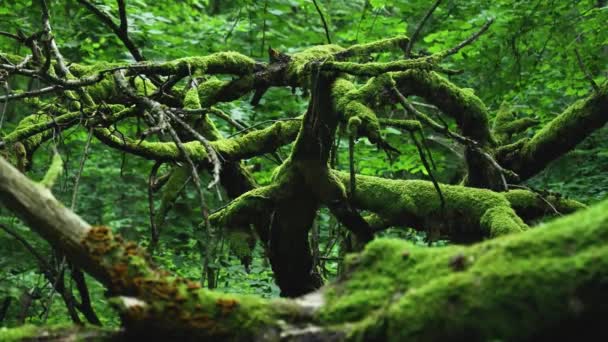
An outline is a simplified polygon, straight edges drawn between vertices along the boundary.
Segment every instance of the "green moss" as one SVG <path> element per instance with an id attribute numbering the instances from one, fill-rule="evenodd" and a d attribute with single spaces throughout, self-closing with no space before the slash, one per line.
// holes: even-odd
<path id="1" fill-rule="evenodd" d="M 31 115 L 26 117 L 20 121 L 18 125 L 13 132 L 25 135 L 29 135 L 29 133 L 35 131 L 39 124 L 44 124 L 52 120 L 50 116 L 41 112 L 40 113 Z M 49 131 L 36 134 L 28 138 L 23 142 L 27 149 L 29 151 L 40 145 L 44 139 L 53 133 Z"/>
<path id="2" fill-rule="evenodd" d="M 211 141 L 211 144 L 220 155 L 227 160 L 239 160 L 274 151 L 280 146 L 290 143 L 296 135 L 300 125 L 301 120 L 289 120 L 275 123 L 267 128 L 250 132 L 240 137 Z M 185 161 L 178 148 L 173 142 L 163 142 L 135 141 L 127 137 L 122 137 L 115 135 L 108 129 L 94 129 L 95 136 L 109 146 L 152 160 Z M 206 148 L 198 141 L 191 141 L 182 144 L 185 150 L 194 162 L 207 161 Z"/>
<path id="3" fill-rule="evenodd" d="M 501 144 L 505 144 L 509 143 L 513 135 L 524 132 L 525 130 L 538 124 L 538 120 L 528 117 L 517 119 L 509 106 L 504 102 L 499 109 L 496 115 L 493 126 L 493 132 L 496 138 Z"/>
<path id="4" fill-rule="evenodd" d="M 228 229 L 227 235 L 226 237 L 231 250 L 240 260 L 251 260 L 253 251 L 253 247 L 255 240 L 251 240 L 254 238 L 250 231 L 245 231 L 241 229 Z"/>
<path id="5" fill-rule="evenodd" d="M 344 50 L 343 48 L 337 45 L 321 45 L 310 48 L 298 53 L 293 54 L 286 73 L 287 73 L 286 79 L 288 84 L 292 86 L 297 86 L 305 88 L 310 88 L 310 75 L 311 71 L 310 66 L 310 62 L 317 61 L 322 63 L 333 59 L 334 54 Z"/>
<path id="6" fill-rule="evenodd" d="M 396 82 L 400 90 L 406 95 L 415 95 L 423 97 L 438 107 L 444 113 L 454 118 L 463 134 L 477 141 L 483 145 L 494 142 L 489 128 L 488 111 L 484 103 L 472 92 L 456 86 L 445 78 L 434 72 L 429 72 L 421 70 L 408 70 L 410 71 L 390 73 L 390 75 Z"/>
<path id="7" fill-rule="evenodd" d="M 599 298 L 606 298 L 604 280 L 608 275 L 608 248 L 604 245 L 608 238 L 608 200 L 592 209 L 566 217 L 521 234 L 513 234 L 468 247 L 455 246 L 429 249 L 396 239 L 378 239 L 369 244 L 362 254 L 347 258 L 347 273 L 326 291 L 327 304 L 318 314 L 318 321 L 351 328 L 351 340 L 430 341 L 449 339 L 458 340 L 526 340 L 552 334 L 577 322 L 601 321 L 608 308 Z"/>
<path id="8" fill-rule="evenodd" d="M 198 85 L 198 92 L 200 99 L 201 106 L 206 107 L 210 106 L 216 102 L 216 98 L 218 94 L 229 82 L 218 79 L 218 78 L 213 77 Z"/>
<path id="9" fill-rule="evenodd" d="M 363 44 L 359 44 L 353 45 L 342 51 L 336 54 L 336 58 L 340 59 L 343 58 L 347 58 L 353 56 L 362 56 L 367 57 L 370 53 L 379 52 L 387 52 L 388 50 L 399 49 L 404 50 L 408 43 L 410 39 L 406 36 L 398 36 L 390 38 L 383 39 L 368 43 Z"/>
<path id="10" fill-rule="evenodd" d="M 432 183 L 427 181 L 411 180 L 395 180 L 359 175 L 356 179 L 356 186 L 357 190 L 353 199 L 354 205 L 359 208 L 371 211 L 377 214 L 394 225 L 411 226 L 420 229 L 436 228 L 443 233 L 457 239 L 472 235 L 491 237 L 524 230 L 528 228 L 515 213 L 506 198 L 501 194 L 486 189 L 468 188 L 460 186 L 444 185 L 440 186 L 442 194 L 445 199 L 445 206 L 442 207 L 440 198 Z M 349 183 L 349 174 L 341 172 L 335 172 L 345 185 Z"/>
<path id="11" fill-rule="evenodd" d="M 199 98 L 199 94 L 197 89 L 196 88 L 192 88 L 185 92 L 186 93 L 184 97 L 183 104 L 183 108 L 186 109 L 197 109 L 201 108 L 201 102 Z"/>
<path id="12" fill-rule="evenodd" d="M 116 331 L 95 327 L 84 327 L 64 324 L 54 325 L 37 326 L 28 324 L 13 328 L 8 328 L 4 327 L 0 328 L 0 340 L 5 342 L 22 341 L 55 340 L 74 340 L 101 341 L 110 340 L 113 335 L 117 333 Z"/>
<path id="13" fill-rule="evenodd" d="M 169 178 L 162 188 L 161 203 L 158 211 L 155 216 L 155 223 L 157 227 L 162 227 L 164 224 L 166 216 L 169 211 L 174 205 L 179 196 L 183 190 L 190 175 L 191 168 L 188 164 L 183 166 L 174 166 L 171 171 Z"/>
<path id="14" fill-rule="evenodd" d="M 243 194 L 232 201 L 223 209 L 209 216 L 210 222 L 216 226 L 233 227 L 237 227 L 255 223 L 256 217 L 260 217 L 260 213 L 268 212 L 271 207 L 273 206 L 274 202 L 278 200 L 275 195 L 279 189 L 276 185 L 272 185 L 253 189 Z"/>
<path id="15" fill-rule="evenodd" d="M 219 154 L 227 158 L 237 160 L 248 158 L 258 155 L 275 151 L 278 147 L 292 142 L 295 138 L 301 125 L 301 120 L 289 120 L 285 121 L 280 121 L 266 128 L 260 130 L 256 130 L 241 136 L 229 139 L 218 140 L 214 145 Z"/>
<path id="16" fill-rule="evenodd" d="M 366 63 L 342 62 L 329 61 L 323 65 L 323 70 L 331 70 L 359 76 L 377 76 L 386 73 L 416 69 L 417 70 L 433 70 L 435 66 L 435 61 L 431 58 L 425 58 L 423 59 L 411 59 L 386 62 L 370 62 Z"/>
<path id="17" fill-rule="evenodd" d="M 41 185 L 49 189 L 51 189 L 55 183 L 58 178 L 63 172 L 63 162 L 61 157 L 57 152 L 53 156 L 51 164 L 44 177 L 40 182 Z"/>
<path id="18" fill-rule="evenodd" d="M 18 55 L 8 53 L 0 52 L 0 56 L 5 59 L 7 60 L 14 65 L 17 65 L 21 63 L 24 59 L 25 58 Z"/>
<path id="19" fill-rule="evenodd" d="M 138 142 L 126 137 L 120 137 L 112 134 L 111 130 L 103 128 L 94 130 L 95 136 L 109 146 L 152 160 L 185 161 L 178 147 L 173 142 L 154 142 L 144 141 Z M 193 141 L 182 144 L 192 161 L 198 162 L 207 160 L 207 154 L 203 145 L 198 141 Z"/>
<path id="20" fill-rule="evenodd" d="M 584 204 L 577 201 L 559 196 L 555 194 L 541 194 L 521 189 L 507 191 L 504 195 L 519 216 L 527 220 L 533 220 L 541 218 L 545 216 L 551 216 L 559 214 L 569 214 L 575 211 L 586 208 Z"/>
<path id="21" fill-rule="evenodd" d="M 510 168 L 520 175 L 523 180 L 528 178 L 545 168 L 547 164 L 573 148 L 592 132 L 605 125 L 606 121 L 605 109 L 608 103 L 608 81 L 601 86 L 599 91 L 592 94 L 586 98 L 580 100 L 571 105 L 567 109 L 537 132 L 523 147 L 517 157 L 507 161 L 506 167 Z"/>
<path id="22" fill-rule="evenodd" d="M 341 122 L 347 123 L 347 128 L 351 134 L 354 134 L 354 138 L 364 136 L 366 137 L 373 143 L 381 142 L 380 127 L 376 114 L 367 106 L 361 102 L 360 91 L 356 89 L 353 83 L 343 78 L 339 78 L 334 83 L 332 90 L 336 111 L 341 114 Z"/>
<path id="23" fill-rule="evenodd" d="M 422 126 L 420 122 L 416 120 L 391 119 L 382 118 L 378 120 L 382 125 L 394 127 L 404 129 L 408 131 L 418 131 L 422 130 Z"/>
<path id="24" fill-rule="evenodd" d="M 136 71 L 144 71 L 161 75 L 170 75 L 174 74 L 187 75 L 220 74 L 228 74 L 245 75 L 253 72 L 256 62 L 252 59 L 237 52 L 232 52 L 228 51 L 215 53 L 207 56 L 201 56 L 187 57 L 162 63 L 142 63 L 131 68 Z"/>

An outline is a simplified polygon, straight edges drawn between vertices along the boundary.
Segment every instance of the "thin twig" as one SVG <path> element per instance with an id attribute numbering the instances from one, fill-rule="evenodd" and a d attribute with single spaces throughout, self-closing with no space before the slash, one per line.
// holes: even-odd
<path id="1" fill-rule="evenodd" d="M 22 37 L 18 36 L 18 35 L 3 31 L 0 31 L 0 36 L 4 36 L 15 40 L 19 42 L 23 42 L 23 41 Z"/>
<path id="2" fill-rule="evenodd" d="M 327 22 L 326 21 L 322 11 L 319 6 L 316 0 L 312 0 L 315 7 L 321 19 L 324 29 L 326 37 L 328 44 L 331 44 L 330 34 Z"/>
<path id="3" fill-rule="evenodd" d="M 30 91 L 21 93 L 17 93 L 9 94 L 7 91 L 5 96 L 0 97 L 0 103 L 5 102 L 26 98 L 37 97 L 50 93 L 57 91 L 65 90 L 65 88 L 60 85 L 54 85 Z"/>
<path id="4" fill-rule="evenodd" d="M 119 25 L 120 30 L 126 34 L 128 34 L 128 22 L 126 12 L 126 5 L 124 0 L 117 0 L 118 10 L 119 8 L 120 27 Z"/>
<path id="5" fill-rule="evenodd" d="M 46 34 L 47 44 L 47 48 L 51 56 L 56 59 L 58 68 L 57 73 L 60 78 L 65 78 L 69 73 L 64 60 L 56 44 L 52 31 L 50 23 L 50 15 L 49 8 L 45 0 L 39 0 L 40 4 L 42 8 L 42 13 L 43 29 Z"/>
<path id="6" fill-rule="evenodd" d="M 489 19 L 476 33 L 472 35 L 468 38 L 460 43 L 456 46 L 440 54 L 442 58 L 455 54 L 459 51 L 464 47 L 470 44 L 479 38 L 482 34 L 486 32 L 489 27 L 491 26 L 494 21 L 494 19 Z"/>
<path id="7" fill-rule="evenodd" d="M 13 229 L 5 225 L 0 223 L 0 229 L 4 230 L 8 234 L 10 235 L 22 244 L 35 258 L 41 266 L 42 268 L 50 271 L 52 269 L 50 265 L 47 261 L 47 258 L 42 256 L 37 249 L 32 246 L 28 241 Z"/>
<path id="8" fill-rule="evenodd" d="M 71 206 L 70 207 L 73 212 L 76 206 L 79 183 L 86 160 L 88 156 L 88 153 L 92 138 L 93 132 L 93 128 L 90 128 L 88 134 L 87 140 L 84 148 L 83 155 L 81 159 L 79 167 L 74 184 L 71 202 Z"/>
<path id="9" fill-rule="evenodd" d="M 0 131 L 2 128 L 3 124 L 6 112 L 7 112 L 8 105 L 8 101 L 3 104 L 2 112 L 0 115 Z M 3 83 L 3 88 L 5 91 L 5 97 L 8 98 L 9 96 L 10 90 L 9 85 L 7 80 L 6 79 Z"/>
<path id="10" fill-rule="evenodd" d="M 596 83 L 586 67 L 580 55 L 577 47 L 575 47 L 574 50 L 575 54 L 577 58 L 578 64 L 585 77 L 589 82 L 596 93 L 600 93 L 600 88 L 597 83 Z"/>
<path id="11" fill-rule="evenodd" d="M 442 126 L 426 115 L 418 111 L 393 84 L 392 89 L 399 102 L 406 111 L 414 115 L 418 119 L 423 122 L 437 132 L 445 135 L 453 139 L 466 146 L 483 157 L 492 164 L 492 165 L 499 173 L 505 191 L 508 190 L 508 185 L 506 181 L 505 174 L 518 178 L 514 172 L 505 169 L 497 163 L 494 158 L 480 147 L 477 141 L 453 132 L 448 129 L 447 125 Z"/>
<path id="12" fill-rule="evenodd" d="M 356 174 L 354 158 L 354 152 L 355 146 L 354 137 L 354 133 L 349 134 L 349 160 L 350 182 L 350 198 L 351 202 L 353 200 L 355 196 L 356 186 Z"/>
<path id="13" fill-rule="evenodd" d="M 111 17 L 88 0 L 76 0 L 84 6 L 110 28 L 123 43 L 137 62 L 144 61 L 146 60 L 135 44 L 128 35 L 128 26 L 124 4 L 124 1 L 117 0 L 119 3 L 119 8 L 121 20 L 121 25 L 117 25 Z M 123 5 L 120 5 L 121 1 Z"/>
<path id="14" fill-rule="evenodd" d="M 262 37 L 261 43 L 260 56 L 264 56 L 264 51 L 266 40 L 267 20 L 266 20 L 268 4 L 268 0 L 265 0 L 264 5 L 263 12 L 262 17 L 263 15 Z"/>
<path id="15" fill-rule="evenodd" d="M 428 10 L 423 18 L 418 25 L 416 29 L 408 43 L 406 47 L 405 54 L 405 58 L 409 58 L 414 44 L 416 41 L 422 29 L 437 7 L 438 7 L 442 0 L 436 0 L 432 7 Z"/>
<path id="16" fill-rule="evenodd" d="M 204 146 L 208 153 L 208 157 L 213 166 L 213 170 L 212 174 L 214 179 L 208 186 L 208 190 L 220 182 L 220 178 L 221 166 L 221 162 L 219 158 L 219 154 L 215 150 L 208 140 L 186 123 L 177 116 L 169 111 L 165 113 L 172 119 L 176 121 L 188 131 Z"/>
<path id="17" fill-rule="evenodd" d="M 159 235 L 155 220 L 154 194 L 154 185 L 156 181 L 156 177 L 159 169 L 163 162 L 157 161 L 153 166 L 150 172 L 148 180 L 148 203 L 149 207 L 150 227 L 151 241 L 148 247 L 148 253 L 153 254 L 155 248 L 158 242 Z"/>

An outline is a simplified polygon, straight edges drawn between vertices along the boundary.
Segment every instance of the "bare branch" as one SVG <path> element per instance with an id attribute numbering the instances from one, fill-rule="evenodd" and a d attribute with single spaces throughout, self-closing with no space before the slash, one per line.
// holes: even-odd
<path id="1" fill-rule="evenodd" d="M 579 53 L 578 48 L 574 47 L 576 48 L 574 49 L 578 64 L 581 70 L 589 82 L 596 93 L 600 93 L 600 88 L 597 83 L 596 83 L 586 67 Z"/>
<path id="2" fill-rule="evenodd" d="M 77 199 L 79 183 L 86 160 L 87 159 L 93 133 L 93 129 L 90 127 L 88 134 L 86 143 L 83 152 L 79 167 L 74 184 L 73 191 L 70 208 L 73 212 L 75 210 Z"/>
<path id="3" fill-rule="evenodd" d="M 119 7 L 120 16 L 121 22 L 120 26 L 115 23 L 111 17 L 88 0 L 78 0 L 78 2 L 86 7 L 91 12 L 95 15 L 112 30 L 123 43 L 137 62 L 144 61 L 146 60 L 135 44 L 128 35 L 128 23 L 127 21 L 124 0 L 117 0 Z"/>
<path id="4" fill-rule="evenodd" d="M 39 97 L 43 95 L 59 91 L 65 90 L 64 86 L 58 85 L 50 86 L 30 91 L 26 92 L 8 94 L 4 96 L 0 97 L 0 103 L 4 102 L 8 102 L 20 99 L 35 97 Z"/>
<path id="5" fill-rule="evenodd" d="M 405 58 L 409 58 L 414 44 L 416 41 L 422 29 L 437 7 L 438 7 L 442 0 L 436 0 L 434 4 L 432 6 L 427 12 L 421 21 L 418 25 L 414 33 L 409 41 L 405 50 Z"/>
<path id="6" fill-rule="evenodd" d="M 479 38 L 482 34 L 486 32 L 489 27 L 491 26 L 494 21 L 494 19 L 489 19 L 476 33 L 472 35 L 468 38 L 449 50 L 445 51 L 440 54 L 442 58 L 455 54 L 459 51 L 464 47 L 470 44 Z"/>
<path id="7" fill-rule="evenodd" d="M 125 0 L 117 0 L 118 10 L 119 8 L 120 27 L 119 25 L 120 30 L 126 34 L 128 33 L 128 21 L 126 11 L 126 7 Z"/>
<path id="8" fill-rule="evenodd" d="M 43 29 L 46 35 L 47 52 L 50 56 L 54 57 L 57 62 L 58 69 L 57 73 L 60 78 L 65 78 L 69 73 L 64 60 L 56 44 L 52 31 L 50 23 L 50 15 L 48 6 L 45 0 L 39 0 L 40 4 L 42 8 L 42 15 Z M 50 61 L 47 57 L 47 65 Z M 45 71 L 49 69 L 47 68 Z"/>
<path id="9" fill-rule="evenodd" d="M 329 30 L 328 25 L 326 21 L 323 13 L 318 4 L 316 0 L 312 0 L 315 7 L 319 15 L 322 22 L 324 28 L 327 41 L 328 44 L 331 44 L 331 40 Z"/>

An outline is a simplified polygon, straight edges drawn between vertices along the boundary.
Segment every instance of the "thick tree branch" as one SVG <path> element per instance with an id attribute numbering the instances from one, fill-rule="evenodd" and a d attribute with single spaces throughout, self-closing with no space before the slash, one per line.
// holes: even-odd
<path id="1" fill-rule="evenodd" d="M 572 104 L 558 116 L 543 127 L 529 140 L 520 141 L 513 151 L 506 150 L 498 155 L 500 163 L 520 175 L 522 180 L 528 179 L 542 170 L 551 162 L 572 149 L 590 134 L 605 125 L 608 120 L 608 82 L 600 86 L 600 91 L 592 93 L 591 95 Z"/>

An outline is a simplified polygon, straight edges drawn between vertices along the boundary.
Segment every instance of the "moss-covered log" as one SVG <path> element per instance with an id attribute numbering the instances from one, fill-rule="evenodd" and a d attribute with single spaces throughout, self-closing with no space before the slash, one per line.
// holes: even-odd
<path id="1" fill-rule="evenodd" d="M 608 254 L 608 201 L 592 208 L 535 228 L 526 232 L 495 239 L 469 247 L 423 248 L 399 240 L 379 240 L 369 245 L 363 254 L 350 256 L 347 273 L 326 291 L 327 304 L 319 313 L 319 319 L 326 324 L 353 323 L 351 337 L 358 340 L 400 340 L 433 341 L 445 339 L 481 341 L 494 340 L 516 340 L 577 339 L 599 335 L 606 336 L 602 318 L 608 313 Z"/>
<path id="2" fill-rule="evenodd" d="M 222 338 L 234 340 L 299 340 L 303 337 L 339 340 L 408 340 L 431 341 L 445 339 L 483 341 L 491 339 L 510 340 L 526 340 L 594 336 L 606 336 L 602 318 L 608 313 L 608 202 L 520 233 L 497 238 L 468 247 L 423 248 L 401 240 L 380 239 L 369 244 L 363 253 L 348 256 L 345 275 L 318 293 L 296 300 L 265 300 L 253 297 L 220 294 L 199 288 L 196 284 L 153 268 L 142 251 L 133 244 L 125 242 L 104 227 L 91 227 L 54 200 L 50 194 L 27 179 L 3 160 L 0 160 L 0 192 L 3 202 L 28 222 L 30 226 L 107 286 L 122 317 L 128 338 L 170 337 L 191 340 L 199 338 Z M 46 204 L 36 208 L 28 205 L 36 197 L 43 197 Z M 59 219 L 57 212 L 72 219 Z"/>

